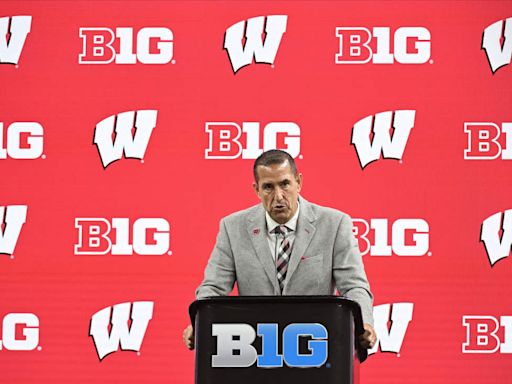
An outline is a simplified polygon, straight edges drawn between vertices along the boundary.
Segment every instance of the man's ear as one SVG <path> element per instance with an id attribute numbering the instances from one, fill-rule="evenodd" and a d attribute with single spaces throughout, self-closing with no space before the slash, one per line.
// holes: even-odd
<path id="1" fill-rule="evenodd" d="M 298 185 L 298 191 L 299 193 L 302 187 L 303 177 L 303 176 L 300 172 L 296 177 L 296 181 Z"/>
<path id="2" fill-rule="evenodd" d="M 259 191 L 258 184 L 257 182 L 253 182 L 253 188 L 258 196 L 259 196 Z"/>

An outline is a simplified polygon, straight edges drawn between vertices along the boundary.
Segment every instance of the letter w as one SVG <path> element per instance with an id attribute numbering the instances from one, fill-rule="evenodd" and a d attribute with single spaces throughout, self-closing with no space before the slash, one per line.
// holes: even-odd
<path id="1" fill-rule="evenodd" d="M 131 315 L 131 325 L 129 328 L 128 323 L 130 319 L 130 311 L 131 303 L 127 302 L 114 305 L 111 318 L 111 307 L 104 308 L 93 315 L 90 323 L 89 336 L 92 336 L 100 361 L 109 354 L 118 350 L 120 345 L 122 350 L 140 351 L 141 345 L 149 322 L 152 318 L 154 303 L 149 301 L 141 301 L 139 302 L 134 302 Z"/>
<path id="2" fill-rule="evenodd" d="M 384 158 L 401 160 L 411 130 L 414 126 L 415 114 L 415 110 L 397 110 L 394 115 L 392 111 L 381 112 L 376 114 L 373 121 L 373 116 L 369 116 L 359 121 L 354 125 L 352 133 L 351 143 L 355 148 L 362 168 L 374 161 L 379 159 L 382 152 Z M 373 142 L 370 138 L 371 133 L 373 133 Z M 394 128 L 392 136 L 390 129 Z"/>
<path id="3" fill-rule="evenodd" d="M 286 31 L 287 19 L 287 15 L 271 15 L 266 17 L 266 24 L 264 29 L 265 16 L 254 17 L 247 20 L 247 27 L 245 33 L 245 45 L 242 47 L 242 40 L 244 36 L 245 21 L 241 21 L 231 26 L 226 30 L 224 42 L 224 48 L 227 52 L 234 72 L 235 73 L 241 68 L 252 63 L 253 57 L 256 63 L 262 63 L 273 64 L 279 47 L 282 36 Z M 262 40 L 263 29 L 266 34 L 264 43 Z"/>
<path id="4" fill-rule="evenodd" d="M 509 256 L 512 246 L 512 209 L 508 209 L 504 213 L 500 212 L 496 213 L 484 220 L 481 229 L 480 241 L 484 243 L 485 247 L 491 266 L 492 266 L 498 261 Z"/>
<path id="5" fill-rule="evenodd" d="M 482 47 L 485 51 L 493 74 L 500 68 L 510 63 L 512 58 L 512 18 L 507 18 L 505 21 L 501 20 L 496 22 L 485 28 L 482 40 Z M 506 25 L 503 27 L 503 22 Z"/>
<path id="6" fill-rule="evenodd" d="M 156 125 L 157 115 L 157 110 L 138 110 L 119 113 L 116 120 L 116 115 L 111 116 L 98 123 L 95 129 L 94 138 L 94 143 L 97 145 L 104 169 L 114 161 L 121 159 L 123 152 L 126 158 L 132 158 L 143 159 L 152 132 Z M 134 134 L 131 133 L 133 128 L 136 128 Z M 116 134 L 115 139 L 113 139 L 114 129 Z"/>
<path id="7" fill-rule="evenodd" d="M 9 21 L 10 17 L 4 17 L 0 18 L 0 63 L 18 64 L 19 59 L 27 36 L 31 29 L 31 24 L 32 16 L 13 16 L 9 29 Z M 9 36 L 8 42 L 4 37 Z"/>
<path id="8" fill-rule="evenodd" d="M 23 225 L 26 221 L 27 211 L 27 206 L 21 205 L 14 205 L 12 206 L 0 206 L 0 254 L 5 254 L 12 255 L 19 237 Z"/>

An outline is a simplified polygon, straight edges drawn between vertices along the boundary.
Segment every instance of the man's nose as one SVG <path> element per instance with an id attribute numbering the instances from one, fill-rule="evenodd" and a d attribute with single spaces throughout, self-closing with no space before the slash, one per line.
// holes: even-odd
<path id="1" fill-rule="evenodd" d="M 279 201 L 283 199 L 283 191 L 280 187 L 276 187 L 274 193 L 275 191 L 275 196 L 274 196 L 277 201 Z"/>

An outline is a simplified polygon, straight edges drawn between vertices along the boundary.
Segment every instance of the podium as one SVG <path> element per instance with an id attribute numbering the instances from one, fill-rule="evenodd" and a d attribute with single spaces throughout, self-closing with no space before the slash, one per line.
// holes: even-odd
<path id="1" fill-rule="evenodd" d="M 359 381 L 359 364 L 367 358 L 367 350 L 359 346 L 358 336 L 364 332 L 360 307 L 356 302 L 335 296 L 240 296 L 236 297 L 215 297 L 194 301 L 189 308 L 191 322 L 194 326 L 196 355 L 195 366 L 195 384 L 245 384 L 262 383 L 353 384 Z"/>

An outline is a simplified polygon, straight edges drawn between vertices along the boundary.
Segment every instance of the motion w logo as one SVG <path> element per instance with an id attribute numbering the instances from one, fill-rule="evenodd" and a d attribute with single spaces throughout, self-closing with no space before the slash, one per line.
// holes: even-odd
<path id="1" fill-rule="evenodd" d="M 378 113 L 374 116 L 369 116 L 359 121 L 354 125 L 352 133 L 351 144 L 354 145 L 360 164 L 363 169 L 370 163 L 379 159 L 382 152 L 383 158 L 401 160 L 405 149 L 410 132 L 414 125 L 415 115 L 415 110 L 397 110 Z M 373 133 L 373 140 L 369 137 Z"/>
<path id="2" fill-rule="evenodd" d="M 283 35 L 286 30 L 287 22 L 287 15 L 271 15 L 266 17 L 262 16 L 251 18 L 246 21 L 241 21 L 231 26 L 226 30 L 224 42 L 224 49 L 226 49 L 234 74 L 241 68 L 252 63 L 253 59 L 258 63 L 273 64 Z M 264 43 L 262 40 L 263 33 L 265 33 Z M 245 36 L 245 45 L 243 45 L 242 40 Z"/>

